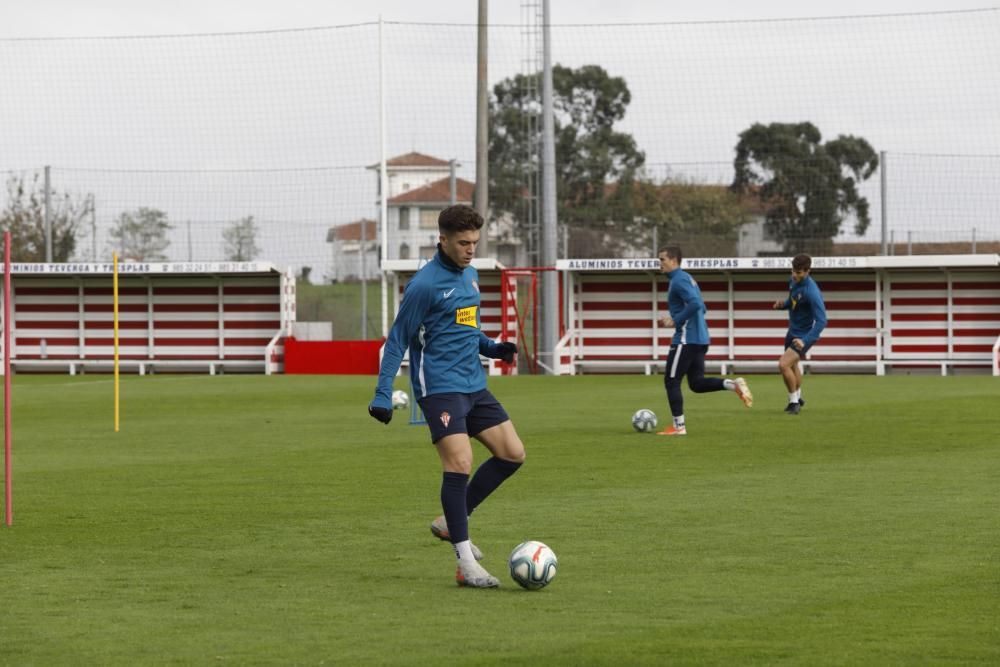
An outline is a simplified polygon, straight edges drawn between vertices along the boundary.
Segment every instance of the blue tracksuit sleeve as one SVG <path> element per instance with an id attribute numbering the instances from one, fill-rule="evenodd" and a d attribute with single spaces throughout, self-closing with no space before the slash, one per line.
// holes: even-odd
<path id="1" fill-rule="evenodd" d="M 490 358 L 496 358 L 496 351 L 497 343 L 491 339 L 484 333 L 480 330 L 479 347 L 479 353 L 483 356 Z"/>
<path id="2" fill-rule="evenodd" d="M 410 342 L 419 331 L 429 306 L 432 290 L 412 280 L 406 287 L 400 307 L 385 343 L 373 405 L 379 407 L 392 408 L 391 399 L 394 380 Z"/>
<path id="3" fill-rule="evenodd" d="M 807 297 L 811 307 L 813 318 L 813 322 L 812 326 L 806 335 L 802 337 L 804 345 L 812 345 L 818 340 L 828 321 L 824 302 L 818 286 L 812 281 L 808 287 Z"/>
<path id="4" fill-rule="evenodd" d="M 676 315 L 672 316 L 675 325 L 679 330 L 691 317 L 705 308 L 700 292 L 689 282 L 685 281 L 679 285 L 680 291 L 680 296 L 685 304 L 684 308 Z"/>

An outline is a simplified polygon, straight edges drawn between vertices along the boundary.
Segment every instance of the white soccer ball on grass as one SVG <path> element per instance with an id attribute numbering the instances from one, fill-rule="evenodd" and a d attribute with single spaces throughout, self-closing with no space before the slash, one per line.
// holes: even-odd
<path id="1" fill-rule="evenodd" d="M 654 432 L 657 426 L 657 418 L 654 412 L 648 409 L 640 409 L 633 414 L 632 419 L 632 424 L 635 430 L 641 433 L 646 432 Z"/>
<path id="2" fill-rule="evenodd" d="M 544 543 L 537 541 L 526 541 L 515 547 L 510 556 L 508 564 L 510 574 L 513 580 L 524 588 L 530 590 L 536 590 L 547 586 L 557 574 L 558 560 L 553 551 Z"/>
<path id="3" fill-rule="evenodd" d="M 392 406 L 394 410 L 399 410 L 407 408 L 409 404 L 409 396 L 404 390 L 395 390 L 392 395 Z"/>

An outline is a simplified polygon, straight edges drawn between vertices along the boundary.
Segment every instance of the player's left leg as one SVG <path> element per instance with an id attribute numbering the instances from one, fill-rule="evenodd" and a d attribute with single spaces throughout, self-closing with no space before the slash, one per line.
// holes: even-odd
<path id="1" fill-rule="evenodd" d="M 524 447 L 513 426 L 509 418 L 507 421 L 476 434 L 476 439 L 483 443 L 493 456 L 482 463 L 468 482 L 465 493 L 466 520 L 485 499 L 520 468 L 525 459 Z M 439 517 L 431 523 L 431 532 L 442 540 L 450 540 L 447 517 Z M 473 545 L 473 551 L 477 559 L 482 559 L 482 553 Z"/>
<path id="2" fill-rule="evenodd" d="M 465 513 L 456 519 L 468 526 L 468 517 L 486 498 L 520 467 L 525 458 L 524 448 L 505 410 L 496 398 L 487 389 L 470 395 L 463 395 L 464 401 L 460 409 L 462 435 L 475 438 L 486 445 L 493 456 L 478 467 L 471 480 L 467 477 L 471 469 L 471 453 L 466 475 L 467 483 L 464 496 Z M 440 539 L 454 541 L 454 537 L 449 529 L 454 520 L 448 516 L 435 519 L 431 525 L 431 532 Z M 482 559 L 482 552 L 470 542 L 472 553 L 477 560 Z M 429 408 L 434 415 L 435 406 Z M 428 424 L 437 426 L 432 420 Z"/>
<path id="3" fill-rule="evenodd" d="M 748 408 L 753 405 L 753 397 L 748 385 L 743 378 L 730 379 L 710 378 L 705 378 L 705 359 L 708 349 L 708 345 L 691 345 L 692 359 L 687 374 L 689 386 L 694 393 L 706 393 L 724 390 L 733 391 Z"/>
<path id="4" fill-rule="evenodd" d="M 467 511 L 470 515 L 485 499 L 520 468 L 526 457 L 525 448 L 505 410 L 496 398 L 488 391 L 482 391 L 476 398 L 476 403 L 467 418 L 469 432 L 489 450 L 493 456 L 481 464 L 469 482 L 466 495 Z"/>
<path id="5" fill-rule="evenodd" d="M 443 472 L 440 499 L 444 515 L 444 524 L 457 559 L 456 581 L 459 585 L 481 588 L 497 587 L 500 582 L 477 563 L 477 551 L 470 540 L 465 495 L 473 460 L 471 443 L 468 433 L 467 416 L 473 404 L 469 394 L 449 393 L 427 396 L 420 400 L 420 405 L 428 422 L 432 440 L 440 459 Z"/>
<path id="6" fill-rule="evenodd" d="M 469 397 L 472 404 L 464 418 L 465 430 L 487 447 L 493 456 L 480 465 L 464 489 L 465 513 L 455 519 L 467 527 L 469 515 L 494 491 L 521 466 L 525 459 L 524 447 L 502 405 L 486 390 Z M 431 524 L 431 532 L 441 540 L 453 541 L 449 529 L 450 519 L 440 515 Z M 470 542 L 471 550 L 476 561 L 483 558 L 482 552 Z"/>
<path id="7" fill-rule="evenodd" d="M 708 345 L 688 345 L 691 358 L 687 373 L 688 384 L 691 390 L 696 393 L 704 393 L 720 391 L 727 389 L 723 380 L 719 378 L 705 378 L 705 357 L 707 353 Z"/>
<path id="8" fill-rule="evenodd" d="M 512 422 L 509 420 L 486 429 L 475 436 L 493 455 L 479 466 L 469 483 L 466 495 L 467 510 L 470 515 L 486 498 L 518 470 L 525 460 L 525 452 L 523 444 L 517 434 Z"/>

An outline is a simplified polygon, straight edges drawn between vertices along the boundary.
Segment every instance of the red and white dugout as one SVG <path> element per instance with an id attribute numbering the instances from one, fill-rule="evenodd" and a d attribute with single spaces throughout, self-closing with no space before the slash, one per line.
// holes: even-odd
<path id="1" fill-rule="evenodd" d="M 930 256 L 814 257 L 812 273 L 823 293 L 830 321 L 819 342 L 803 362 L 805 369 L 873 371 L 880 375 L 897 367 L 926 367 L 944 374 L 957 368 L 996 369 L 1000 335 L 1000 256 L 993 254 Z M 556 264 L 562 276 L 566 325 L 556 353 L 558 373 L 653 371 L 661 369 L 668 352 L 672 331 L 657 327 L 657 314 L 666 311 L 666 282 L 657 259 L 567 259 Z M 723 373 L 776 367 L 787 326 L 787 312 L 771 310 L 771 303 L 786 296 L 792 258 L 693 258 L 683 260 L 683 267 L 699 282 L 706 305 L 712 342 L 707 359 L 709 368 Z"/>
<path id="2" fill-rule="evenodd" d="M 295 277 L 264 262 L 189 262 L 171 263 L 119 262 L 119 358 L 122 371 L 193 370 L 281 373 L 283 366 L 283 345 L 295 319 Z M 109 371 L 114 361 L 112 262 L 78 263 L 12 263 L 12 321 L 11 366 L 15 371 Z"/>

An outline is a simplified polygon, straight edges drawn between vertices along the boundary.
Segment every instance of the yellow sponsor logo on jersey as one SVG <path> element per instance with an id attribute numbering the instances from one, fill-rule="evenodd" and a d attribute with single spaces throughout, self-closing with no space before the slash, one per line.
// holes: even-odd
<path id="1" fill-rule="evenodd" d="M 456 310 L 456 323 L 459 324 L 478 328 L 477 321 L 477 312 L 478 306 L 468 306 L 470 307 L 460 308 Z"/>

